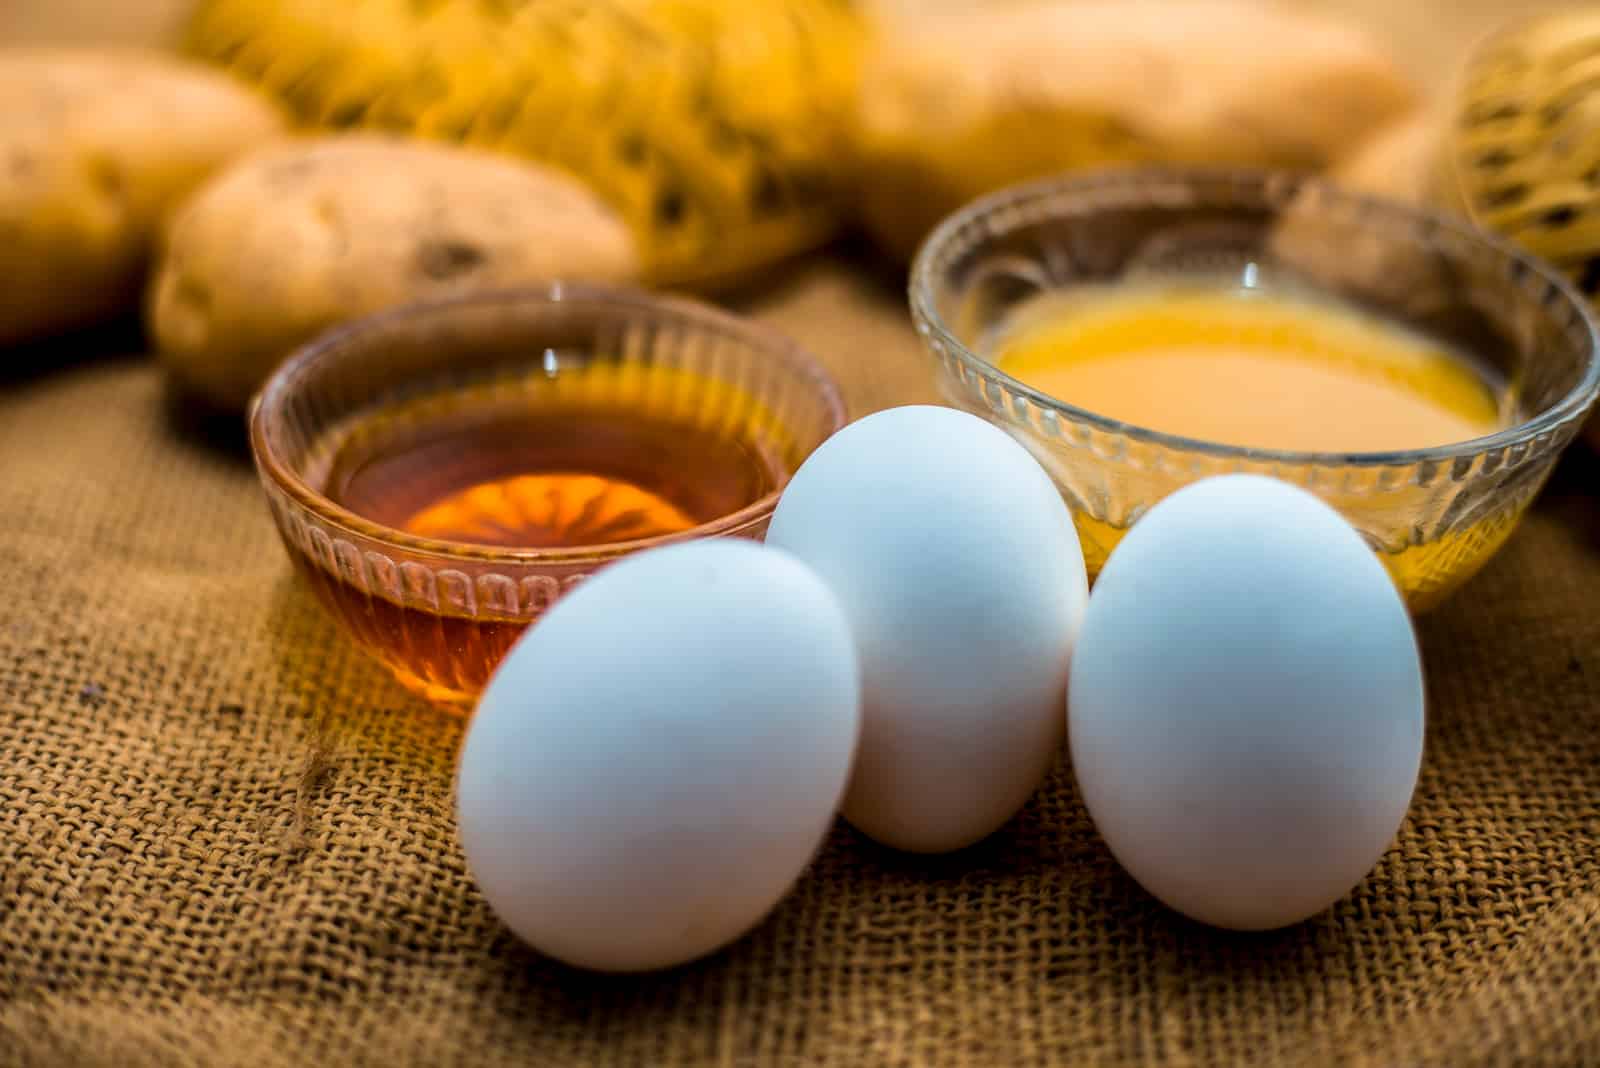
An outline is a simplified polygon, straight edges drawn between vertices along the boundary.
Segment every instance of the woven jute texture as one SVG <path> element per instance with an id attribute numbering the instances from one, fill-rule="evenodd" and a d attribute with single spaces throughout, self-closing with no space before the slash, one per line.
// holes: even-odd
<path id="1" fill-rule="evenodd" d="M 567 970 L 520 946 L 492 916 L 465 873 L 452 822 L 451 773 L 463 722 L 417 703 L 351 648 L 292 575 L 245 459 L 172 417 L 157 369 L 142 358 L 88 358 L 53 368 L 61 348 L 6 357 L 0 408 L 0 1065 L 242 1065 L 859 1066 L 1600 1064 L 1600 520 L 1593 458 L 1573 454 L 1524 527 L 1488 570 L 1422 626 L 1431 702 L 1425 764 L 1410 819 L 1374 873 L 1330 912 L 1284 932 L 1254 936 L 1215 932 L 1176 918 L 1122 874 L 1092 829 L 1065 769 L 994 839 L 960 855 L 928 860 L 890 854 L 842 827 L 771 920 L 724 953 L 664 975 L 609 979 Z M 925 373 L 893 293 L 822 264 L 756 307 L 833 362 L 861 409 L 926 396 Z"/>

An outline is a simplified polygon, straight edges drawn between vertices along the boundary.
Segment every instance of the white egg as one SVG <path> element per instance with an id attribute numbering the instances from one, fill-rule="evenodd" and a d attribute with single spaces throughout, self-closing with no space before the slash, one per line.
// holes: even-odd
<path id="1" fill-rule="evenodd" d="M 1036 788 L 1058 752 L 1064 727 L 1062 709 L 1072 647 L 1087 597 L 1084 561 L 1069 512 L 1048 477 L 1023 447 L 995 426 L 952 408 L 909 406 L 876 413 L 839 431 L 807 460 L 784 491 L 766 538 L 809 564 L 836 593 L 852 623 L 863 674 L 863 734 L 842 813 L 855 827 L 886 845 L 918 852 L 948 851 L 976 842 L 1007 822 Z"/>
<path id="2" fill-rule="evenodd" d="M 1408 614 L 1386 571 L 1360 536 L 1338 513 L 1306 491 L 1270 479 L 1242 475 L 1203 480 L 1169 496 L 1137 523 L 1111 555 L 1094 588 L 1071 671 L 1069 730 L 1073 765 L 1088 812 L 1116 858 L 1151 894 L 1194 919 L 1229 929 L 1269 929 L 1304 920 L 1344 896 L 1371 870 L 1397 833 L 1416 783 L 1423 745 L 1424 693 L 1419 654 Z"/>
<path id="3" fill-rule="evenodd" d="M 848 774 L 859 728 L 859 670 L 846 619 L 834 595 L 803 565 L 785 553 L 739 539 L 690 543 L 641 553 L 601 571 L 570 593 L 519 641 L 495 673 L 469 727 L 458 770 L 459 833 L 470 869 L 491 907 L 514 932 L 538 950 L 579 967 L 634 972 L 674 965 L 718 949 L 756 925 L 794 884 L 832 823 Z"/>

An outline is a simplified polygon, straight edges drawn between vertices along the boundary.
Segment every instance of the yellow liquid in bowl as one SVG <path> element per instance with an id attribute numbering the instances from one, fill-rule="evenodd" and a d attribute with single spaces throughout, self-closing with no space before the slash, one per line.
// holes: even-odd
<path id="1" fill-rule="evenodd" d="M 1446 445 L 1488 435 L 1506 426 L 1514 413 L 1492 380 L 1464 357 L 1432 339 L 1329 300 L 1216 284 L 1085 289 L 1042 297 L 1016 310 L 989 348 L 997 367 L 1043 393 L 1101 416 L 1172 435 L 1241 447 L 1316 453 L 1387 452 Z M 1381 558 L 1414 609 L 1429 607 L 1478 569 L 1512 532 L 1516 516 L 1500 514 L 1463 529 L 1379 547 Z M 1123 525 L 1074 509 L 1090 572 L 1094 576 L 1124 532 Z M 1330 489 L 1323 497 L 1352 517 L 1370 504 L 1359 490 L 1342 497 Z"/>
<path id="2" fill-rule="evenodd" d="M 1465 441 L 1496 431 L 1503 423 L 1495 389 L 1468 362 L 1433 340 L 1332 303 L 1240 289 L 1209 287 L 1120 290 L 1044 298 L 1020 312 L 996 348 L 996 366 L 1040 391 L 1097 414 L 1148 429 L 1204 441 L 1271 450 L 1314 452 L 1400 451 Z"/>

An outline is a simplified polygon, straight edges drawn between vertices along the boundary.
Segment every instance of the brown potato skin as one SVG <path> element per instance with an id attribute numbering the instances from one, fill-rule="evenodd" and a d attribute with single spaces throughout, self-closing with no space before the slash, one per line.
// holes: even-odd
<path id="1" fill-rule="evenodd" d="M 1392 60 L 1360 30 L 1331 17 L 1239 0 L 1190 0 L 1184 3 L 1132 3 L 1125 0 L 1081 0 L 1066 4 L 960 5 L 954 14 L 883 16 L 865 67 L 856 131 L 864 223 L 890 255 L 905 259 L 938 220 L 975 197 L 1012 183 L 1079 168 L 1157 162 L 1326 169 L 1368 135 L 1416 106 L 1421 96 Z"/>
<path id="2" fill-rule="evenodd" d="M 620 218 L 577 180 L 551 168 L 475 150 L 368 134 L 352 134 L 291 141 L 240 161 L 199 189 L 174 218 L 166 236 L 164 255 L 147 297 L 147 324 L 166 368 L 184 391 L 220 408 L 241 408 L 285 355 L 331 325 L 412 299 L 555 278 L 621 283 L 634 279 L 639 263 L 632 237 Z"/>
<path id="3" fill-rule="evenodd" d="M 0 49 L 0 235 L 0 345 L 8 345 L 100 321 L 135 306 L 163 219 L 188 192 L 230 159 L 282 135 L 285 123 L 273 104 L 225 75 L 179 58 L 152 52 L 58 48 Z"/>

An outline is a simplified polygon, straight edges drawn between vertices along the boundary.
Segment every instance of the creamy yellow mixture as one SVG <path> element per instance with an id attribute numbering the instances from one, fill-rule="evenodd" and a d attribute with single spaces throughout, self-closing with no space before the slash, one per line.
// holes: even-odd
<path id="1" fill-rule="evenodd" d="M 1483 436 L 1504 425 L 1495 390 L 1464 358 L 1426 337 L 1333 302 L 1283 293 L 1207 284 L 1175 286 L 1126 286 L 1051 295 L 1019 310 L 990 353 L 1000 369 L 1047 394 L 1094 413 L 1150 429 L 1203 440 L 1264 449 L 1327 452 L 1391 451 L 1442 445 Z"/>

